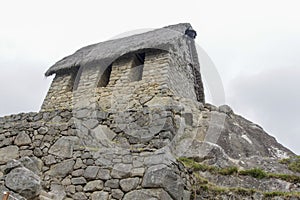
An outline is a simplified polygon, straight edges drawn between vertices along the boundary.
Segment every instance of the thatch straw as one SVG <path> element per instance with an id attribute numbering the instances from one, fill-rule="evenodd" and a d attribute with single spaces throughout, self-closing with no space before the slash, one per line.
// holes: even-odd
<path id="1" fill-rule="evenodd" d="M 87 46 L 80 49 L 73 54 L 62 59 L 49 68 L 45 74 L 47 77 L 59 71 L 68 70 L 74 67 L 76 67 L 91 63 L 100 62 L 107 60 L 113 60 L 124 54 L 131 52 L 137 51 L 143 49 L 158 49 L 167 50 L 173 49 L 177 42 L 179 38 L 183 37 L 186 29 L 192 25 L 187 23 L 178 24 L 169 26 L 144 33 L 107 41 Z"/>

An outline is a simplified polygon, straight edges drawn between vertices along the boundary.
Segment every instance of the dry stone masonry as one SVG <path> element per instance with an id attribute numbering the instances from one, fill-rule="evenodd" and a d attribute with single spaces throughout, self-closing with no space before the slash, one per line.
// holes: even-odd
<path id="1" fill-rule="evenodd" d="M 52 84 L 44 101 L 40 112 L 11 115 L 0 118 L 0 190 L 2 197 L 4 192 L 10 191 L 9 199 L 76 200 L 113 200 L 117 199 L 132 200 L 151 199 L 164 200 L 215 199 L 216 195 L 205 191 L 199 193 L 198 183 L 200 174 L 214 184 L 220 184 L 224 187 L 232 187 L 236 185 L 225 177 L 209 173 L 196 174 L 181 162 L 180 158 L 187 158 L 209 165 L 220 167 L 238 166 L 245 169 L 253 167 L 254 161 L 265 170 L 297 175 L 278 162 L 279 159 L 295 155 L 278 143 L 259 126 L 237 115 L 227 106 L 216 107 L 204 102 L 204 92 L 193 34 L 186 33 L 193 30 L 189 24 L 178 24 L 140 34 L 87 46 L 66 57 L 55 64 L 46 72 L 47 76 L 55 74 Z M 260 180 L 257 189 L 267 191 L 277 190 L 300 191 L 299 184 L 275 180 Z M 235 182 L 247 188 L 256 180 L 235 178 Z M 242 199 L 238 194 L 221 194 L 220 199 Z M 263 199 L 261 193 L 255 191 L 250 198 Z"/>

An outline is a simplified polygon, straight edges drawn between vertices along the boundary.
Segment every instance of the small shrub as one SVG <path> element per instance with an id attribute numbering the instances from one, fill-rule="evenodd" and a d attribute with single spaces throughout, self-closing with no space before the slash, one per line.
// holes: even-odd
<path id="1" fill-rule="evenodd" d="M 300 173 L 300 156 L 296 156 L 292 157 L 280 160 L 279 162 L 282 164 L 286 164 L 290 170 L 296 172 Z"/>
<path id="2" fill-rule="evenodd" d="M 230 166 L 232 167 L 222 168 L 224 169 L 219 169 L 219 173 L 222 175 L 232 175 L 237 173 L 238 172 L 238 168 L 234 166 Z"/>
<path id="3" fill-rule="evenodd" d="M 233 188 L 230 190 L 240 195 L 245 196 L 253 195 L 256 191 L 253 189 L 239 188 Z"/>
<path id="4" fill-rule="evenodd" d="M 300 192 L 285 192 L 277 191 L 274 191 L 270 192 L 265 192 L 264 195 L 265 198 L 272 197 L 270 198 L 275 197 L 279 197 L 277 196 L 286 197 L 295 197 L 299 198 L 300 196 Z"/>
<path id="5" fill-rule="evenodd" d="M 274 191 L 270 192 L 266 192 L 264 193 L 264 197 L 272 197 L 281 196 L 285 196 L 285 193 L 283 192 L 277 191 Z"/>
<path id="6" fill-rule="evenodd" d="M 205 165 L 198 163 L 191 158 L 181 157 L 182 158 L 177 159 L 181 162 L 187 167 L 191 168 L 195 171 L 210 171 L 215 167 L 211 166 Z"/>
<path id="7" fill-rule="evenodd" d="M 255 178 L 262 179 L 268 177 L 268 174 L 266 172 L 259 168 L 254 168 L 252 169 L 239 171 L 239 174 L 242 175 L 247 175 L 251 176 Z"/>
<path id="8" fill-rule="evenodd" d="M 295 175 L 285 174 L 275 174 L 271 173 L 267 175 L 269 176 L 267 177 L 280 179 L 282 180 L 293 183 L 300 183 L 300 177 Z"/>
<path id="9" fill-rule="evenodd" d="M 279 163 L 284 164 L 289 164 L 289 160 L 291 159 L 287 158 L 284 158 L 286 159 L 281 159 L 279 162 Z"/>
<path id="10" fill-rule="evenodd" d="M 291 171 L 292 169 L 292 171 L 300 173 L 300 156 L 295 156 L 297 157 L 294 157 L 291 161 L 288 166 Z"/>

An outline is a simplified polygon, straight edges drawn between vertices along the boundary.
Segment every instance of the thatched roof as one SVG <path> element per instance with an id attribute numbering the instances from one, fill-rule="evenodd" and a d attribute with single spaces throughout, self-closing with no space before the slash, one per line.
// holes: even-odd
<path id="1" fill-rule="evenodd" d="M 59 61 L 49 68 L 45 74 L 47 76 L 49 76 L 60 71 L 68 70 L 72 68 L 91 63 L 98 62 L 110 62 L 122 55 L 131 52 L 137 51 L 143 49 L 147 49 L 152 48 L 156 49 L 171 50 L 178 41 L 177 39 L 181 38 L 185 35 L 185 30 L 191 26 L 188 22 L 180 24 L 173 25 L 147 32 L 126 37 L 108 41 L 102 42 L 84 47 L 78 50 L 73 54 L 66 57 Z"/>

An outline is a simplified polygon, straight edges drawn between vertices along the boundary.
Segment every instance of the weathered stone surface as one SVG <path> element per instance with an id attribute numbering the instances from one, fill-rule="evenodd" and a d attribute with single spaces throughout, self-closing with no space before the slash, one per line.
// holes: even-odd
<path id="1" fill-rule="evenodd" d="M 220 106 L 219 107 L 219 111 L 227 114 L 233 114 L 233 110 L 227 105 L 222 105 Z"/>
<path id="2" fill-rule="evenodd" d="M 20 167 L 22 168 L 16 168 L 11 171 L 5 178 L 5 183 L 8 188 L 18 193 L 26 198 L 31 199 L 39 195 L 41 187 L 40 182 L 40 177 L 35 174 L 31 171 L 24 167 Z"/>
<path id="3" fill-rule="evenodd" d="M 76 177 L 78 178 L 73 178 L 71 179 L 71 183 L 74 185 L 82 185 L 87 183 L 86 179 L 83 177 Z"/>
<path id="4" fill-rule="evenodd" d="M 186 140 L 181 142 L 181 144 L 177 146 L 177 150 L 181 151 L 181 156 L 184 157 L 191 157 L 195 159 L 200 161 L 205 160 L 211 164 L 216 164 L 219 166 L 223 167 L 230 166 L 234 165 L 221 147 L 212 143 L 199 141 L 197 140 L 186 139 Z"/>
<path id="5" fill-rule="evenodd" d="M 100 167 L 96 166 L 88 166 L 85 170 L 83 176 L 87 179 L 95 179 L 98 173 Z"/>
<path id="6" fill-rule="evenodd" d="M 143 177 L 143 175 L 145 171 L 145 169 L 143 168 L 134 168 L 133 170 L 132 168 L 131 175 L 134 177 Z"/>
<path id="7" fill-rule="evenodd" d="M 0 137 L 2 136 L 2 138 L 0 138 L 0 143 L 0 148 L 6 146 L 12 145 L 14 140 L 14 138 L 5 138 L 5 136 L 3 135 L 0 135 Z"/>
<path id="8" fill-rule="evenodd" d="M 70 185 L 66 187 L 66 192 L 71 192 L 69 193 L 74 194 L 76 191 L 76 187 L 74 185 Z"/>
<path id="9" fill-rule="evenodd" d="M 71 179 L 70 178 L 66 178 L 64 179 L 63 179 L 61 183 L 62 183 L 62 185 L 66 186 L 71 185 Z"/>
<path id="10" fill-rule="evenodd" d="M 173 198 L 177 199 L 181 199 L 183 198 L 184 186 L 182 182 L 180 177 L 174 173 L 174 171 L 169 168 L 165 165 L 160 164 L 162 165 L 158 165 L 150 167 L 146 170 L 145 174 L 143 179 L 142 186 L 146 188 L 156 188 L 163 187 Z"/>
<path id="11" fill-rule="evenodd" d="M 105 187 L 113 188 L 117 189 L 115 188 L 119 188 L 119 180 L 117 179 L 109 179 L 111 180 L 107 180 L 105 183 Z"/>
<path id="12" fill-rule="evenodd" d="M 56 160 L 54 156 L 53 155 L 49 155 L 47 156 L 46 156 L 43 158 L 45 165 L 51 165 L 56 163 Z"/>
<path id="13" fill-rule="evenodd" d="M 102 190 L 103 188 L 103 181 L 99 180 L 93 180 L 95 181 L 91 181 L 86 184 L 83 189 L 83 191 L 91 191 Z"/>
<path id="14" fill-rule="evenodd" d="M 16 146 L 6 146 L 8 147 L 4 147 L 0 149 L 0 164 L 4 164 L 10 160 L 18 158 L 19 154 L 18 155 L 19 148 Z"/>
<path id="15" fill-rule="evenodd" d="M 191 192 L 186 190 L 184 190 L 183 199 L 184 200 L 190 200 L 191 198 Z"/>
<path id="16" fill-rule="evenodd" d="M 9 191 L 10 192 L 10 196 L 12 196 L 18 200 L 27 200 L 27 199 L 17 193 L 10 190 L 3 185 L 0 185 L 0 199 L 4 199 L 4 195 L 7 194 L 5 193 Z M 9 200 L 13 199 L 11 200 L 13 200 L 15 199 L 9 198 Z"/>
<path id="17" fill-rule="evenodd" d="M 64 177 L 68 174 L 73 170 L 73 165 L 74 167 L 75 161 L 73 160 L 66 160 L 62 162 L 55 165 L 52 165 L 48 173 L 52 176 L 57 176 Z"/>
<path id="18" fill-rule="evenodd" d="M 72 171 L 72 176 L 75 177 L 82 176 L 84 172 L 84 169 L 80 169 Z"/>
<path id="19" fill-rule="evenodd" d="M 38 129 L 38 133 L 44 135 L 42 134 L 46 134 L 48 132 L 48 128 L 46 127 L 41 127 Z"/>
<path id="20" fill-rule="evenodd" d="M 92 132 L 96 140 L 97 139 L 99 141 L 109 141 L 113 140 L 113 139 L 116 135 L 116 133 L 115 133 L 110 129 L 106 126 L 104 125 L 101 125 L 97 126 L 94 130 L 93 128 Z"/>
<path id="21" fill-rule="evenodd" d="M 167 165 L 172 163 L 175 162 L 176 159 L 175 158 L 172 154 L 168 153 L 162 153 L 164 154 L 159 154 L 150 156 L 145 158 L 144 163 L 146 165 L 152 166 L 151 165 L 165 164 Z"/>
<path id="22" fill-rule="evenodd" d="M 48 193 L 52 194 L 52 199 L 64 199 L 66 196 L 65 187 L 63 185 L 56 183 L 52 183 L 50 188 L 50 192 Z"/>
<path id="23" fill-rule="evenodd" d="M 139 190 L 135 190 L 125 194 L 123 200 L 148 200 L 152 199 L 159 200 L 173 200 L 173 198 L 171 198 L 167 192 L 162 189 L 143 189 Z"/>
<path id="24" fill-rule="evenodd" d="M 73 197 L 74 200 L 87 200 L 88 199 L 84 192 L 78 192 L 74 194 Z"/>
<path id="25" fill-rule="evenodd" d="M 87 121 L 86 119 L 83 123 L 85 127 L 86 126 L 88 129 L 92 129 L 95 128 L 98 124 L 99 123 L 97 119 L 89 119 Z"/>
<path id="26" fill-rule="evenodd" d="M 77 157 L 76 162 L 74 166 L 74 169 L 78 169 L 82 167 L 84 165 L 82 159 L 78 158 Z"/>
<path id="27" fill-rule="evenodd" d="M 112 163 L 111 160 L 110 160 L 103 158 L 99 157 L 101 158 L 98 158 L 95 162 L 96 165 L 98 165 L 106 167 L 111 167 Z"/>
<path id="28" fill-rule="evenodd" d="M 139 182 L 139 178 L 130 178 L 126 179 L 120 180 L 120 186 L 123 191 L 126 192 L 130 191 L 134 189 L 138 186 Z"/>
<path id="29" fill-rule="evenodd" d="M 112 189 L 112 197 L 116 199 L 123 199 L 121 198 L 125 195 L 124 194 L 120 189 Z"/>
<path id="30" fill-rule="evenodd" d="M 98 190 L 97 192 L 93 192 L 91 196 L 91 199 L 94 200 L 108 200 L 109 196 L 109 193 L 104 191 L 100 191 L 100 193 Z"/>
<path id="31" fill-rule="evenodd" d="M 15 159 L 8 161 L 6 165 L 5 164 L 4 173 L 7 174 L 8 174 L 12 169 L 20 167 L 23 167 L 23 164 L 18 160 L 13 160 Z"/>
<path id="32" fill-rule="evenodd" d="M 63 136 L 54 143 L 49 150 L 49 153 L 57 156 L 67 158 L 71 158 L 73 153 L 73 148 L 74 144 L 78 141 L 78 138 L 77 137 L 69 136 Z"/>
<path id="33" fill-rule="evenodd" d="M 19 160 L 25 168 L 26 168 L 38 175 L 42 169 L 43 165 L 43 162 L 39 159 L 35 157 L 31 157 L 31 158 L 26 156 L 19 159 Z"/>
<path id="34" fill-rule="evenodd" d="M 120 164 L 115 164 L 112 170 L 111 175 L 114 178 L 126 178 L 130 176 L 130 171 L 131 173 L 132 166 L 131 164 L 127 164 L 119 163 Z"/>
<path id="35" fill-rule="evenodd" d="M 111 178 L 110 174 L 110 170 L 106 169 L 99 169 L 97 177 L 102 180 L 107 180 Z"/>
<path id="36" fill-rule="evenodd" d="M 14 141 L 15 144 L 19 146 L 21 146 L 31 144 L 31 140 L 29 136 L 29 135 L 24 132 L 20 132 L 16 137 Z"/>

